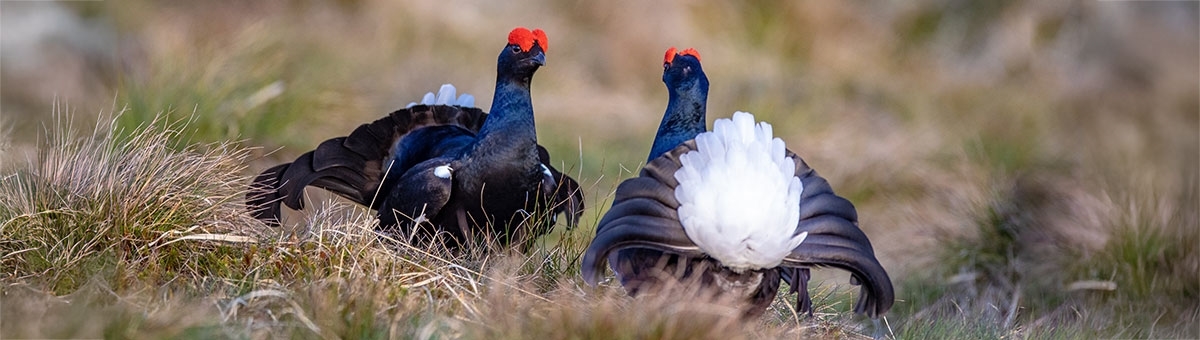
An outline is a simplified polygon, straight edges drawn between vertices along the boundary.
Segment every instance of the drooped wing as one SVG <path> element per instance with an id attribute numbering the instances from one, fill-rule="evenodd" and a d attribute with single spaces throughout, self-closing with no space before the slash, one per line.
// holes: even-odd
<path id="1" fill-rule="evenodd" d="M 887 273 L 878 261 L 868 238 L 858 226 L 856 210 L 851 202 L 835 194 L 826 180 L 820 176 L 799 157 L 788 150 L 788 156 L 794 158 L 796 165 L 796 174 L 804 185 L 799 207 L 801 215 L 796 234 L 807 232 L 807 238 L 785 258 L 782 265 L 785 278 L 790 278 L 789 284 L 804 287 L 808 286 L 795 281 L 807 280 L 807 272 L 789 271 L 788 267 L 835 267 L 852 272 L 853 283 L 862 285 L 855 311 L 873 318 L 885 314 L 891 307 L 894 301 L 893 287 Z M 799 291 L 801 308 L 811 304 L 806 292 Z"/>
<path id="2" fill-rule="evenodd" d="M 453 169 L 457 168 L 457 164 L 453 158 L 441 157 L 423 161 L 410 168 L 399 177 L 396 188 L 391 191 L 379 210 L 380 226 L 387 228 L 399 226 L 403 228 L 410 226 L 415 222 L 434 219 L 451 198 Z"/>
<path id="3" fill-rule="evenodd" d="M 476 108 L 440 105 L 418 105 L 395 111 L 384 117 L 373 122 L 361 125 L 349 135 L 326 140 L 315 149 L 302 155 L 288 165 L 280 165 L 269 169 L 256 177 L 247 196 L 248 205 L 258 219 L 271 223 L 278 223 L 280 202 L 293 209 L 303 209 L 304 188 L 310 185 L 325 189 L 357 203 L 377 209 L 386 193 L 375 196 L 380 186 L 384 165 L 397 141 L 410 132 L 421 127 L 439 125 L 453 125 L 460 126 L 472 132 L 478 131 L 486 118 L 486 113 Z"/>
<path id="4" fill-rule="evenodd" d="M 566 216 L 569 229 L 575 227 L 584 209 L 584 199 L 582 189 L 576 180 L 553 167 L 549 153 L 544 147 L 538 145 L 539 160 L 549 174 L 543 180 L 542 191 L 550 203 L 554 216 L 563 212 Z"/>

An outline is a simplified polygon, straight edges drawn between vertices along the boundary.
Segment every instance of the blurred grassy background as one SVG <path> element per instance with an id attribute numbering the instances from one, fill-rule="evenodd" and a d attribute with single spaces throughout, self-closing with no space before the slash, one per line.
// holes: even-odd
<path id="1" fill-rule="evenodd" d="M 532 84 L 540 142 L 589 188 L 590 218 L 600 215 L 616 183 L 640 167 L 666 104 L 660 59 L 667 46 L 698 48 L 711 83 L 709 121 L 745 110 L 771 122 L 780 136 L 859 208 L 861 223 L 900 290 L 892 321 L 900 337 L 919 338 L 934 334 L 973 337 L 1039 336 L 1061 324 L 1117 337 L 1200 337 L 1200 10 L 1195 2 L 1080 1 L 1072 2 L 934 0 L 880 3 L 856 1 L 746 1 L 707 3 L 692 1 L 344 1 L 204 1 L 1 2 L 0 121 L 7 136 L 0 159 L 9 166 L 30 157 L 57 103 L 66 103 L 79 119 L 127 108 L 117 123 L 130 129 L 163 114 L 191 121 L 189 142 L 236 142 L 255 147 L 246 174 L 292 158 L 330 137 L 340 136 L 448 82 L 476 96 L 479 107 L 489 107 L 497 56 L 508 30 L 516 26 L 545 28 L 551 41 L 547 64 Z M 934 320 L 961 320 L 950 331 Z M 832 272 L 823 278 L 844 284 L 844 275 Z M 587 236 L 590 220 L 574 233 Z"/>

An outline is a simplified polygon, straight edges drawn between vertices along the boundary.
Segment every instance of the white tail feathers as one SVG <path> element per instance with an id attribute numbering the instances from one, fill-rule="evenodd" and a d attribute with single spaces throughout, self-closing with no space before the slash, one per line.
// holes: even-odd
<path id="1" fill-rule="evenodd" d="M 799 178 L 795 176 L 795 161 L 786 155 L 784 141 L 773 137 L 772 126 L 764 122 L 756 124 L 753 115 L 745 112 L 736 112 L 731 119 L 720 119 L 715 122 L 713 131 L 700 134 L 695 138 L 697 149 L 680 157 L 681 167 L 674 175 L 679 183 L 674 193 L 680 204 L 678 214 L 687 235 L 700 248 L 725 266 L 737 271 L 775 267 L 806 238 L 807 233 L 793 235 L 799 222 L 799 201 L 803 186 Z"/>
<path id="2" fill-rule="evenodd" d="M 437 94 L 430 92 L 425 94 L 420 103 L 414 102 L 409 103 L 406 107 L 407 108 L 417 105 L 452 105 L 464 107 L 474 107 L 474 96 L 465 93 L 456 97 L 456 88 L 451 84 L 443 84 L 439 89 Z"/>

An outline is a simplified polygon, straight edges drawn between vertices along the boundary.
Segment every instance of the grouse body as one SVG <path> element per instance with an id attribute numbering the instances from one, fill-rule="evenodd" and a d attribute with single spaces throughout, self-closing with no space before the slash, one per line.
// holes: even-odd
<path id="1" fill-rule="evenodd" d="M 770 124 L 755 123 L 752 115 L 740 112 L 731 119 L 719 119 L 713 132 L 705 132 L 704 121 L 708 84 L 695 49 L 677 53 L 672 47 L 664 60 L 664 81 L 671 96 L 647 163 L 638 176 L 620 183 L 611 208 L 603 217 L 582 262 L 583 277 L 590 284 L 597 284 L 607 262 L 630 295 L 683 282 L 713 288 L 743 301 L 745 316 L 760 315 L 775 297 L 782 279 L 787 281 L 798 295 L 799 310 L 811 313 L 811 302 L 806 289 L 809 268 L 831 266 L 851 271 L 854 283 L 864 285 L 855 311 L 875 318 L 887 312 L 894 299 L 890 279 L 875 257 L 869 241 L 857 224 L 857 214 L 851 202 L 835 194 L 829 184 L 778 139 L 772 137 Z"/>
<path id="2" fill-rule="evenodd" d="M 303 209 L 303 189 L 310 185 L 326 189 L 355 202 L 378 210 L 381 230 L 428 240 L 444 232 L 452 249 L 465 243 L 495 242 L 506 244 L 536 236 L 549 231 L 559 213 L 566 213 L 568 225 L 573 226 L 583 211 L 583 197 L 578 183 L 551 166 L 550 154 L 537 143 L 530 88 L 533 73 L 544 64 L 548 41 L 543 31 L 519 28 L 510 32 L 507 44 L 499 55 L 496 88 L 490 114 L 476 108 L 450 105 L 451 100 L 439 100 L 429 106 L 431 94 L 421 104 L 398 110 L 374 122 L 361 125 L 348 136 L 331 139 L 293 161 L 267 169 L 255 179 L 248 201 L 256 217 L 269 223 L 278 223 L 281 202 L 294 209 Z"/>

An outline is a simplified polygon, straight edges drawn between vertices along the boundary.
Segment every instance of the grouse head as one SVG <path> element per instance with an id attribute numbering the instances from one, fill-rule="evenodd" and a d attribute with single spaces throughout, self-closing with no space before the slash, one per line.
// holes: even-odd
<path id="1" fill-rule="evenodd" d="M 668 104 L 647 161 L 649 162 L 695 136 L 706 131 L 705 124 L 706 105 L 709 87 L 708 80 L 701 67 L 699 53 L 691 47 L 680 52 L 672 46 L 666 52 L 663 63 L 664 69 L 662 78 L 668 89 Z"/>
<path id="2" fill-rule="evenodd" d="M 530 30 L 524 27 L 517 27 L 511 31 L 508 37 L 508 44 L 498 57 L 498 70 L 501 77 L 509 77 L 527 85 L 535 71 L 541 66 L 545 65 L 545 53 L 548 49 L 548 39 L 544 31 L 540 29 Z"/>
<path id="3" fill-rule="evenodd" d="M 671 47 L 666 52 L 663 65 L 664 69 L 663 74 L 663 81 L 667 86 L 670 91 L 679 93 L 695 91 L 707 93 L 709 83 L 707 78 L 701 67 L 699 54 L 694 48 L 688 48 L 682 51 L 677 51 L 676 47 Z"/>

